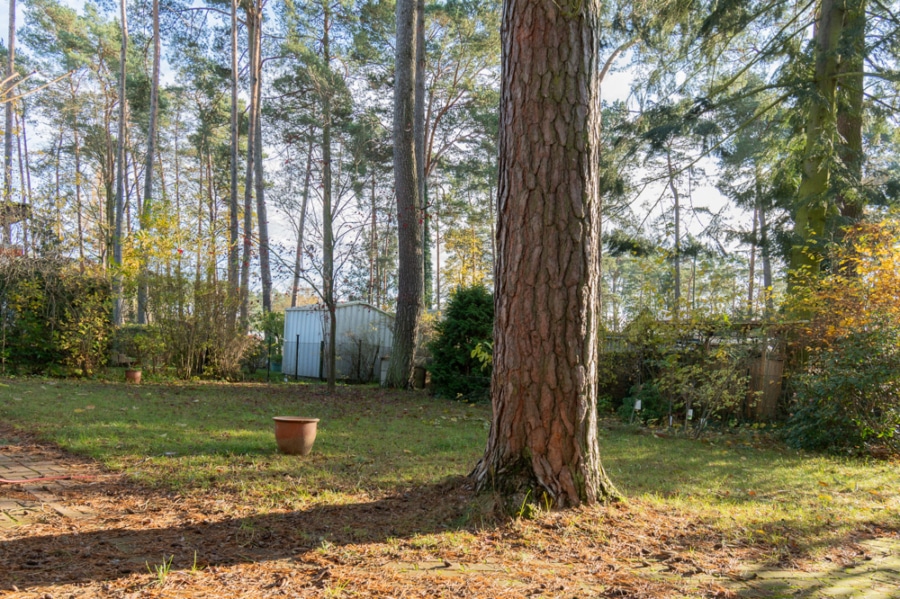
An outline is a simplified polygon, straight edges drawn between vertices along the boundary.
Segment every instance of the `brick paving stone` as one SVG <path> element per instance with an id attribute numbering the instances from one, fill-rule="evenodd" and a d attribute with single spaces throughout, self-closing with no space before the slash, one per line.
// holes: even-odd
<path id="1" fill-rule="evenodd" d="M 68 505 L 58 495 L 63 493 L 66 487 L 76 486 L 79 481 L 48 481 L 19 484 L 16 488 L 32 495 L 38 501 L 26 502 L 2 497 L 3 486 L 0 486 L 0 528 L 9 528 L 26 524 L 36 515 L 44 511 L 44 506 L 67 518 L 74 519 L 89 517 L 93 515 L 88 509 Z M 37 457 L 0 455 L 0 477 L 9 480 L 22 480 L 26 479 L 70 475 L 72 471 L 65 466 L 44 456 Z"/>

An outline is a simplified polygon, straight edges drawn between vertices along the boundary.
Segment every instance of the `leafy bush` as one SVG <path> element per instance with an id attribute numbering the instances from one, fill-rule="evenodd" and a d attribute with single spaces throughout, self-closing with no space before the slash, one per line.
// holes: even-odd
<path id="1" fill-rule="evenodd" d="M 617 412 L 620 418 L 627 423 L 637 420 L 645 424 L 652 422 L 662 422 L 668 413 L 669 407 L 668 400 L 664 399 L 657 385 L 652 383 L 634 385 L 631 389 L 630 395 L 624 399 Z M 641 411 L 635 411 L 634 409 L 636 401 L 641 401 Z"/>
<path id="2" fill-rule="evenodd" d="M 464 288 L 458 288 L 449 301 L 444 319 L 436 324 L 434 338 L 429 347 L 433 356 L 430 368 L 432 385 L 435 394 L 452 398 L 461 397 L 472 398 L 486 395 L 490 385 L 491 367 L 473 354 L 473 350 L 481 343 L 483 348 L 492 338 L 494 311 L 493 296 L 483 285 Z"/>
<path id="3" fill-rule="evenodd" d="M 110 282 L 103 272 L 89 270 L 81 270 L 67 260 L 44 258 L 0 259 L 0 359 L 4 368 L 34 372 L 43 372 L 55 365 L 68 367 L 71 374 L 90 375 L 106 362 L 110 331 Z"/>
<path id="4" fill-rule="evenodd" d="M 112 351 L 117 354 L 122 354 L 133 360 L 134 366 L 148 366 L 153 370 L 162 363 L 165 352 L 165 347 L 159 327 L 154 325 L 125 324 L 114 333 L 112 344 Z"/>
<path id="5" fill-rule="evenodd" d="M 658 323 L 654 327 L 642 326 L 639 330 L 645 332 L 646 336 L 642 343 L 632 342 L 637 349 L 642 362 L 636 369 L 639 375 L 651 382 L 633 386 L 631 395 L 624 400 L 618 412 L 621 418 L 630 422 L 636 417 L 645 423 L 670 424 L 690 423 L 695 437 L 712 421 L 726 422 L 738 413 L 748 396 L 749 386 L 748 355 L 752 348 L 746 343 L 730 343 L 727 321 L 714 323 L 685 320 L 677 325 Z M 633 415 L 634 401 L 640 399 L 642 403 L 642 411 Z"/>
<path id="6" fill-rule="evenodd" d="M 854 331 L 837 339 L 826 349 L 813 351 L 808 358 L 805 371 L 794 380 L 795 394 L 792 413 L 785 430 L 786 441 L 793 447 L 811 450 L 838 452 L 859 452 L 872 444 L 885 446 L 900 453 L 900 327 L 887 324 L 861 331 Z"/>
<path id="7" fill-rule="evenodd" d="M 659 387 L 672 399 L 672 412 L 678 411 L 681 422 L 691 421 L 695 437 L 713 420 L 726 421 L 729 417 L 738 413 L 747 396 L 749 388 L 749 376 L 747 366 L 747 347 L 731 346 L 721 343 L 713 345 L 708 342 L 694 344 L 668 356 L 658 382 Z"/>
<path id="8" fill-rule="evenodd" d="M 863 223 L 845 231 L 842 243 L 831 248 L 827 260 L 833 270 L 822 277 L 810 279 L 797 275 L 796 290 L 788 307 L 789 312 L 803 317 L 807 324 L 798 331 L 799 372 L 792 380 L 794 391 L 792 413 L 785 431 L 786 439 L 794 447 L 831 451 L 862 451 L 876 445 L 900 453 L 900 305 L 897 301 L 897 291 L 900 287 L 900 222 L 890 220 L 879 223 Z"/>
<path id="9" fill-rule="evenodd" d="M 174 277 L 151 276 L 151 308 L 164 348 L 164 362 L 174 368 L 180 378 L 204 377 L 228 379 L 239 379 L 242 363 L 253 342 L 253 337 L 245 333 L 241 326 L 229 322 L 225 315 L 236 311 L 231 305 L 225 282 L 195 282 L 179 275 Z"/>

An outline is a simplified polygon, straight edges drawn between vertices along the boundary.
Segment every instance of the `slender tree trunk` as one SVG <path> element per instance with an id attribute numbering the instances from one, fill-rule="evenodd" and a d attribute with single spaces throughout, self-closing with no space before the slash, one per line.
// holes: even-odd
<path id="1" fill-rule="evenodd" d="M 203 194 L 203 186 L 204 172 L 202 156 L 202 151 L 199 157 L 199 171 L 198 175 L 199 183 L 199 196 L 197 204 L 197 226 L 196 249 L 195 279 L 194 284 L 195 306 L 199 306 L 200 294 L 200 285 L 202 276 L 203 254 L 203 226 L 204 204 L 202 196 Z"/>
<path id="2" fill-rule="evenodd" d="M 674 314 L 677 321 L 680 315 L 681 293 L 681 238 L 680 215 L 680 199 L 677 187 L 675 184 L 675 176 L 674 169 L 671 158 L 671 148 L 667 148 L 668 183 L 673 196 L 674 204 L 674 285 Z"/>
<path id="3" fill-rule="evenodd" d="M 143 210 L 141 182 L 141 175 L 138 161 L 135 156 L 134 151 L 135 146 L 132 142 L 130 129 L 127 129 L 126 142 L 126 179 L 125 183 L 126 195 L 126 208 L 127 222 L 126 236 L 131 234 L 134 230 L 132 215 L 132 205 L 136 210 L 136 216 L 139 221 Z M 128 167 L 129 163 L 131 167 L 131 174 L 133 178 L 133 183 L 129 183 L 128 178 Z M 126 102 L 126 120 L 130 118 L 130 108 Z M 134 194 L 135 200 L 133 203 L 130 196 Z"/>
<path id="4" fill-rule="evenodd" d="M 491 245 L 491 270 L 493 276 L 496 271 L 497 256 L 496 237 L 496 223 L 495 200 L 493 185 L 490 186 L 489 193 L 489 211 L 490 223 Z"/>
<path id="5" fill-rule="evenodd" d="M 325 360 L 327 375 L 327 389 L 334 392 L 336 381 L 336 310 L 334 286 L 334 248 L 332 198 L 332 153 L 331 146 L 332 140 L 331 87 L 326 83 L 323 100 L 323 144 L 322 148 L 323 168 L 323 298 L 329 314 L 329 329 Z M 330 69 L 330 38 L 331 16 L 330 6 L 327 0 L 323 3 L 324 11 L 324 27 L 322 40 L 323 54 L 323 63 Z"/>
<path id="6" fill-rule="evenodd" d="M 218 252 L 216 242 L 218 198 L 216 192 L 215 181 L 211 149 L 208 145 L 206 153 L 206 165 L 208 188 L 209 234 L 208 232 L 209 248 L 207 253 L 209 262 L 207 272 L 207 280 L 212 283 L 214 288 L 217 281 L 217 270 L 216 265 Z"/>
<path id="7" fill-rule="evenodd" d="M 150 108 L 146 159 L 145 164 L 144 199 L 140 217 L 141 230 L 147 233 L 151 226 L 151 222 L 153 206 L 153 173 L 158 115 L 159 98 L 160 54 L 159 0 L 153 0 L 152 5 L 153 49 L 154 55 L 152 68 L 150 98 Z M 148 320 L 147 316 L 149 289 L 149 270 L 147 256 L 141 255 L 141 270 L 139 277 L 137 319 L 138 324 L 146 324 Z M 143 248 L 144 252 L 149 248 Z"/>
<path id="8" fill-rule="evenodd" d="M 228 275 L 229 304 L 227 310 L 228 329 L 233 329 L 235 320 L 235 311 L 240 296 L 239 267 L 239 227 L 238 168 L 239 134 L 239 109 L 238 102 L 239 80 L 238 55 L 238 29 L 237 16 L 238 0 L 231 0 L 231 72 L 230 160 L 229 228 Z"/>
<path id="9" fill-rule="evenodd" d="M 414 127 L 419 200 L 421 208 L 420 216 L 422 229 L 423 281 L 423 297 L 424 307 L 431 308 L 432 304 L 432 282 L 433 274 L 431 262 L 430 231 L 430 219 L 427 195 L 426 150 L 425 140 L 426 136 L 425 100 L 426 84 L 425 72 L 427 61 L 425 38 L 425 5 L 424 0 L 416 0 L 415 51 L 415 94 Z"/>
<path id="10" fill-rule="evenodd" d="M 306 168 L 302 198 L 300 219 L 298 229 L 298 233 L 296 249 L 294 273 L 292 286 L 291 305 L 294 308 L 297 304 L 300 280 L 303 269 L 303 259 L 305 223 L 307 210 L 312 169 L 313 147 L 312 127 L 307 134 L 309 135 L 307 153 Z"/>
<path id="11" fill-rule="evenodd" d="M 419 219 L 420 201 L 414 125 L 415 117 L 415 85 L 416 63 L 415 41 L 416 19 L 415 0 L 398 0 L 396 7 L 397 28 L 396 43 L 393 134 L 394 148 L 393 159 L 397 208 L 399 255 L 397 311 L 392 351 L 386 383 L 390 387 L 406 388 L 411 385 L 418 331 L 423 310 L 424 273 L 423 268 L 422 229 Z"/>
<path id="12" fill-rule="evenodd" d="M 27 190 L 28 205 L 34 207 L 34 200 L 32 192 L 31 177 L 31 172 L 27 139 L 27 121 L 24 101 L 23 100 L 22 121 L 21 126 L 22 140 L 24 152 L 25 168 L 25 183 Z M 35 235 L 32 235 L 32 252 L 35 256 L 37 252 L 37 245 Z"/>
<path id="13" fill-rule="evenodd" d="M 12 146 L 14 101 L 5 102 L 4 158 L 4 178 L 3 203 L 9 205 L 12 201 Z M 7 89 L 12 89 L 14 82 L 12 78 L 15 71 L 15 14 L 16 0 L 9 0 L 9 24 L 7 50 L 8 52 L 6 69 Z M 12 228 L 9 220 L 4 218 L 2 230 L 3 236 L 0 243 L 12 244 Z"/>
<path id="14" fill-rule="evenodd" d="M 441 216 L 441 208 L 442 190 L 440 187 L 437 197 L 435 228 L 436 237 L 435 239 L 436 261 L 436 270 L 435 274 L 436 280 L 436 288 L 435 293 L 437 309 L 439 313 L 441 309 L 441 295 L 442 291 L 441 274 L 441 232 L 440 228 Z M 493 232 L 493 223 L 492 230 Z"/>
<path id="15" fill-rule="evenodd" d="M 495 299 L 495 323 L 492 391 L 493 419 L 485 453 L 472 474 L 479 489 L 497 491 L 512 503 L 547 500 L 559 508 L 619 497 L 601 466 L 597 435 L 598 330 L 600 326 L 600 224 L 599 161 L 601 119 L 599 89 L 600 2 L 596 0 L 557 3 L 538 0 L 507 0 L 502 13 L 502 58 L 498 208 L 498 260 Z"/>
<path id="16" fill-rule="evenodd" d="M 815 85 L 816 97 L 811 100 L 807 121 L 805 154 L 795 213 L 794 238 L 790 254 L 789 289 L 803 283 L 804 277 L 817 275 L 820 271 L 826 230 L 826 220 L 832 200 L 827 197 L 832 181 L 829 155 L 832 151 L 834 138 L 837 76 L 839 72 L 839 47 L 845 14 L 844 0 L 821 0 L 816 27 L 815 54 Z"/>
<path id="17" fill-rule="evenodd" d="M 78 242 L 79 262 L 80 268 L 83 272 L 85 265 L 84 242 L 82 195 L 82 184 L 81 161 L 80 140 L 78 130 L 78 125 L 77 120 L 73 123 L 73 136 L 75 168 L 75 185 L 78 235 Z"/>
<path id="18" fill-rule="evenodd" d="M 174 186 L 175 206 L 175 222 L 178 239 L 176 266 L 176 280 L 180 291 L 182 287 L 184 251 L 182 245 L 184 241 L 182 234 L 181 179 L 181 170 L 179 140 L 181 129 L 181 104 L 180 100 L 176 107 L 173 137 Z M 183 293 L 177 293 L 177 310 L 179 322 L 184 319 L 184 310 L 185 298 Z"/>
<path id="19" fill-rule="evenodd" d="M 22 202 L 23 210 L 21 223 L 23 255 L 28 256 L 29 244 L 29 232 L 28 227 L 29 205 L 25 183 L 25 172 L 22 148 L 22 130 L 24 119 L 21 122 L 17 111 L 15 114 L 16 136 L 16 142 L 18 157 L 20 195 Z"/>
<path id="20" fill-rule="evenodd" d="M 757 204 L 754 208 L 749 261 L 748 291 L 747 310 L 748 316 L 752 317 L 754 310 L 755 267 L 757 249 L 758 223 L 759 213 L 758 200 Z"/>
<path id="21" fill-rule="evenodd" d="M 113 314 L 113 324 L 120 327 L 124 321 L 124 306 L 122 272 L 122 245 L 125 199 L 125 144 L 127 132 L 126 115 L 126 68 L 128 36 L 126 8 L 126 0 L 120 0 L 121 38 L 119 85 L 119 103 L 116 164 L 115 223 L 113 238 L 113 299 L 114 303 Z"/>
<path id="22" fill-rule="evenodd" d="M 106 100 L 107 104 L 104 111 L 105 159 L 101 171 L 104 193 L 105 239 L 103 245 L 103 258 L 104 268 L 109 269 L 112 262 L 116 213 L 116 147 L 114 141 L 113 128 L 116 99 L 113 91 L 107 91 L 108 96 Z"/>
<path id="23" fill-rule="evenodd" d="M 760 242 L 763 271 L 764 300 L 764 313 L 766 317 L 771 316 L 774 310 L 774 301 L 772 292 L 773 288 L 773 278 L 770 254 L 768 231 L 766 219 L 766 206 L 760 201 L 758 211 Z"/>
<path id="24" fill-rule="evenodd" d="M 377 261 L 378 257 L 377 246 L 378 242 L 377 233 L 377 215 L 376 192 L 376 183 L 374 169 L 371 175 L 370 212 L 370 223 L 369 246 L 368 250 L 369 258 L 369 277 L 367 285 L 367 299 L 368 303 L 373 304 L 375 300 L 375 291 L 377 283 Z"/>
<path id="25" fill-rule="evenodd" d="M 249 70 L 251 75 L 250 88 L 250 101 L 248 125 L 246 171 L 245 172 L 243 245 L 241 275 L 241 297 L 240 318 L 242 327 L 246 329 L 249 325 L 249 286 L 250 266 L 252 247 L 252 204 L 254 161 L 254 156 L 256 140 L 256 122 L 255 116 L 257 94 L 255 89 L 256 39 L 257 18 L 254 5 L 249 3 L 246 10 L 247 14 L 246 20 L 248 33 L 249 53 Z"/>
<path id="26" fill-rule="evenodd" d="M 262 35 L 263 0 L 257 0 L 257 7 L 255 67 L 255 89 L 256 97 L 254 115 L 256 121 L 255 132 L 256 139 L 254 156 L 257 214 L 257 219 L 259 234 L 259 255 L 262 290 L 262 308 L 264 315 L 272 310 L 272 302 L 271 298 L 272 290 L 267 212 L 264 193 L 265 185 L 263 163 L 263 153 L 261 115 L 262 109 L 261 105 L 262 69 L 261 41 Z"/>

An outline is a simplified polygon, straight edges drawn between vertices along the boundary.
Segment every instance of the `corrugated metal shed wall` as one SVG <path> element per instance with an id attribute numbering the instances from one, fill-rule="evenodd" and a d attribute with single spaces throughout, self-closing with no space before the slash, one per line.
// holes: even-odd
<path id="1" fill-rule="evenodd" d="M 305 306 L 298 308 L 288 308 L 285 313 L 284 346 L 283 354 L 282 371 L 285 375 L 308 377 L 320 377 L 320 356 L 321 344 L 324 338 L 324 327 L 326 312 L 324 306 Z"/>
<path id="2" fill-rule="evenodd" d="M 336 309 L 336 350 L 337 358 L 336 369 L 338 377 L 356 380 L 371 380 L 376 375 L 380 359 L 389 355 L 393 337 L 394 317 L 364 302 L 353 302 L 338 305 Z M 323 305 L 287 309 L 285 315 L 285 343 L 282 370 L 288 376 L 320 377 L 322 342 L 327 339 L 328 313 Z"/>

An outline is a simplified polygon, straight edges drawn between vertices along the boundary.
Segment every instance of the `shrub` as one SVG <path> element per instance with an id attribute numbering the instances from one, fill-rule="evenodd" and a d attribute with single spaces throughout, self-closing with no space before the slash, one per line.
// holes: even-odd
<path id="1" fill-rule="evenodd" d="M 151 278 L 152 299 L 151 308 L 164 350 L 165 364 L 175 368 L 178 376 L 186 379 L 198 376 L 211 378 L 236 379 L 241 376 L 241 365 L 255 339 L 244 332 L 242 327 L 229 322 L 225 315 L 236 311 L 229 303 L 229 295 L 224 282 L 195 282 L 179 275 L 174 277 L 160 277 Z"/>
<path id="2" fill-rule="evenodd" d="M 786 425 L 785 440 L 793 447 L 811 450 L 837 452 L 860 452 L 871 445 L 883 445 L 896 452 L 900 451 L 900 327 L 890 324 L 883 324 L 867 330 L 855 331 L 834 340 L 828 348 L 810 352 L 804 372 L 794 380 L 795 393 L 792 413 Z"/>
<path id="3" fill-rule="evenodd" d="M 624 399 L 617 412 L 620 418 L 627 423 L 637 420 L 645 424 L 653 422 L 662 422 L 668 414 L 669 407 L 668 400 L 664 399 L 656 383 L 648 383 L 635 385 L 631 388 L 630 395 Z M 641 401 L 641 411 L 635 411 L 634 409 L 636 401 Z"/>
<path id="4" fill-rule="evenodd" d="M 494 313 L 493 296 L 483 285 L 464 288 L 458 288 L 449 301 L 444 319 L 436 324 L 434 339 L 429 346 L 432 356 L 432 361 L 430 366 L 432 387 L 436 395 L 453 398 L 461 397 L 470 398 L 485 397 L 490 384 L 491 366 L 472 354 L 480 343 L 484 348 L 492 339 Z"/>
<path id="5" fill-rule="evenodd" d="M 122 354 L 133 360 L 134 366 L 149 366 L 153 371 L 162 362 L 165 351 L 165 346 L 158 326 L 152 325 L 127 324 L 118 328 L 115 333 L 111 344 L 113 353 Z"/>
<path id="6" fill-rule="evenodd" d="M 38 258 L 0 259 L 0 355 L 3 367 L 32 372 L 43 372 L 55 365 L 68 367 L 70 373 L 89 375 L 106 362 L 110 330 L 110 282 L 101 271 L 82 270 L 64 259 Z"/>
<path id="7" fill-rule="evenodd" d="M 806 321 L 797 338 L 799 371 L 792 380 L 794 395 L 785 435 L 788 443 L 799 448 L 830 451 L 861 451 L 875 444 L 900 453 L 900 305 L 897 301 L 897 291 L 900 287 L 900 222 L 886 221 L 879 223 L 863 223 L 845 231 L 841 244 L 830 248 L 827 262 L 832 268 L 831 272 L 812 281 L 795 274 L 798 281 L 788 309 Z"/>
<path id="8" fill-rule="evenodd" d="M 696 437 L 711 421 L 725 422 L 738 413 L 748 396 L 749 384 L 748 359 L 752 347 L 744 343 L 734 343 L 729 334 L 727 322 L 715 323 L 704 323 L 688 320 L 676 326 L 641 328 L 649 334 L 639 350 L 644 363 L 638 372 L 651 382 L 632 387 L 631 395 L 623 401 L 618 413 L 624 420 L 631 421 L 636 417 L 645 423 L 671 424 L 689 423 Z M 642 403 L 642 411 L 633 415 L 634 401 L 640 399 Z"/>

